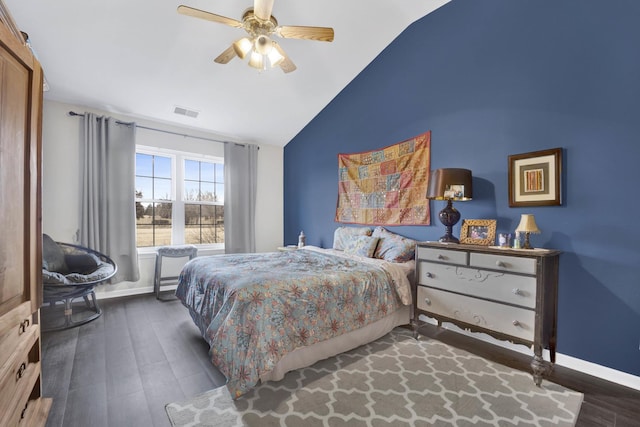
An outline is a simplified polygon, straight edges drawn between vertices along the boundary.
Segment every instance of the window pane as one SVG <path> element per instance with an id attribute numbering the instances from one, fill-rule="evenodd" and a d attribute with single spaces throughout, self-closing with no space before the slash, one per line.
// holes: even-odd
<path id="1" fill-rule="evenodd" d="M 171 225 L 172 213 L 172 203 L 155 203 L 155 209 L 153 221 L 154 225 Z"/>
<path id="2" fill-rule="evenodd" d="M 200 236 L 200 226 L 198 225 L 188 225 L 190 226 L 185 226 L 185 244 L 199 244 L 201 243 Z"/>
<path id="3" fill-rule="evenodd" d="M 171 190 L 171 179 L 165 179 L 155 178 L 154 181 L 154 189 L 153 198 L 157 200 L 171 200 L 172 191 Z"/>
<path id="4" fill-rule="evenodd" d="M 171 178 L 171 158 L 167 157 L 158 156 L 154 156 L 154 176 L 164 178 Z"/>
<path id="5" fill-rule="evenodd" d="M 199 170 L 199 162 L 197 161 L 189 160 L 185 160 L 185 168 L 184 175 L 185 179 L 198 181 L 200 179 Z"/>
<path id="6" fill-rule="evenodd" d="M 212 163 L 205 162 L 201 162 L 201 175 L 200 179 L 203 181 L 213 182 L 214 180 L 214 164 Z"/>
<path id="7" fill-rule="evenodd" d="M 214 187 L 214 183 L 202 182 L 201 185 L 201 200 L 211 202 L 215 201 Z"/>
<path id="8" fill-rule="evenodd" d="M 216 206 L 208 205 L 203 205 L 201 208 L 201 215 L 200 224 L 215 224 L 215 210 Z"/>
<path id="9" fill-rule="evenodd" d="M 224 182 L 224 165 L 222 164 L 217 164 L 219 163 L 215 164 L 215 182 L 222 183 Z"/>
<path id="10" fill-rule="evenodd" d="M 136 153 L 136 175 L 148 176 L 152 176 L 153 156 L 145 154 L 140 153 Z"/>
<path id="11" fill-rule="evenodd" d="M 224 203 L 224 184 L 215 184 L 215 189 L 216 199 L 215 201 L 220 203 Z"/>
<path id="12" fill-rule="evenodd" d="M 199 183 L 192 181 L 185 181 L 184 186 L 184 196 L 183 200 L 188 201 L 195 201 L 199 200 Z"/>
<path id="13" fill-rule="evenodd" d="M 195 225 L 200 223 L 200 205 L 196 204 L 185 204 L 185 226 L 191 225 Z"/>
<path id="14" fill-rule="evenodd" d="M 138 223 L 136 226 L 136 247 L 148 247 L 153 246 L 153 225 L 142 225 Z"/>
<path id="15" fill-rule="evenodd" d="M 148 177 L 144 177 L 136 176 L 136 181 L 135 185 L 136 189 L 136 198 L 152 199 L 153 195 L 152 188 L 153 182 L 152 178 Z"/>

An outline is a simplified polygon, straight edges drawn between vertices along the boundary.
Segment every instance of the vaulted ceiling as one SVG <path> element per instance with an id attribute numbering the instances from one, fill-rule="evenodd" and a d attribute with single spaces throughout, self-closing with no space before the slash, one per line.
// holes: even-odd
<path id="1" fill-rule="evenodd" d="M 252 6 L 252 0 L 224 0 L 218 1 L 192 0 L 112 0 L 100 2 L 88 0 L 4 0 L 20 29 L 28 34 L 31 44 L 42 64 L 49 87 L 46 99 L 212 132 L 227 139 L 284 146 L 391 42 L 412 23 L 450 0 L 276 0 L 272 12 L 280 25 L 325 26 L 334 28 L 336 38 L 332 43 L 317 41 L 275 38 L 298 68 L 287 75 L 280 69 L 256 70 L 237 57 L 224 66 L 212 60 L 245 34 L 245 30 L 178 14 L 175 9 L 181 4 L 239 20 L 246 8 Z M 175 114 L 176 106 L 198 112 L 197 118 Z"/>

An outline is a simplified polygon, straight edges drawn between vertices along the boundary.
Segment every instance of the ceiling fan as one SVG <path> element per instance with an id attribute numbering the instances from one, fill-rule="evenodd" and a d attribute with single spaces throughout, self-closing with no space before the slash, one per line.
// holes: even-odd
<path id="1" fill-rule="evenodd" d="M 274 34 L 280 37 L 331 42 L 334 38 L 334 29 L 326 27 L 296 26 L 279 26 L 275 17 L 271 15 L 274 0 L 254 0 L 254 6 L 247 9 L 244 13 L 241 21 L 182 5 L 177 8 L 178 13 L 227 25 L 238 28 L 243 28 L 248 33 L 248 37 L 244 37 L 237 40 L 214 60 L 216 63 L 225 64 L 236 56 L 243 59 L 249 55 L 249 65 L 258 69 L 264 69 L 279 66 L 286 74 L 296 69 L 295 65 L 276 41 L 271 38 Z"/>

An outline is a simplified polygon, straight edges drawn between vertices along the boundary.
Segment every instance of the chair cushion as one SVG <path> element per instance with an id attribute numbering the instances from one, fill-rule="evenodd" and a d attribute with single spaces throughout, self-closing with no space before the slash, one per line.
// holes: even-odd
<path id="1" fill-rule="evenodd" d="M 93 273 L 101 264 L 100 259 L 96 256 L 92 254 L 69 254 L 65 256 L 65 260 L 67 267 L 68 273 L 79 273 L 85 275 Z"/>
<path id="2" fill-rule="evenodd" d="M 65 261 L 65 255 L 63 251 L 53 239 L 46 234 L 43 234 L 43 245 L 42 249 L 43 261 L 43 268 L 52 272 L 56 272 L 64 274 L 68 272 L 68 268 Z"/>

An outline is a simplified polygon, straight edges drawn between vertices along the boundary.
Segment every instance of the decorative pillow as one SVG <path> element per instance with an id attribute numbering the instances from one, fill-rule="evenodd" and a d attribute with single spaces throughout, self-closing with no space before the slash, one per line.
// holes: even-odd
<path id="1" fill-rule="evenodd" d="M 345 243 L 344 252 L 364 257 L 372 257 L 374 253 L 379 240 L 378 237 L 367 236 L 361 235 L 351 236 L 349 240 Z"/>
<path id="2" fill-rule="evenodd" d="M 368 227 L 352 227 L 340 226 L 335 230 L 334 235 L 333 249 L 344 250 L 346 244 L 352 236 L 371 236 L 372 230 Z"/>
<path id="3" fill-rule="evenodd" d="M 66 273 L 68 270 L 65 260 L 65 255 L 63 251 L 53 239 L 46 234 L 43 234 L 43 245 L 42 249 L 43 261 L 43 268 L 51 272 Z"/>
<path id="4" fill-rule="evenodd" d="M 379 241 L 373 257 L 392 262 L 405 262 L 414 259 L 415 255 L 415 251 L 416 241 L 399 235 L 387 230 L 380 226 L 375 228 L 372 234 L 373 237 L 378 237 Z"/>

